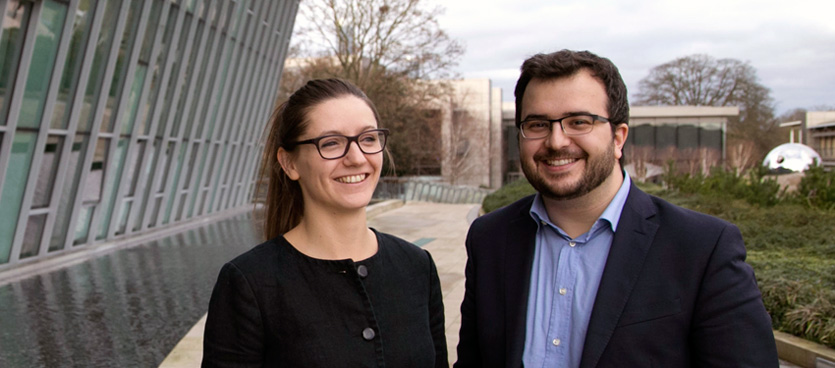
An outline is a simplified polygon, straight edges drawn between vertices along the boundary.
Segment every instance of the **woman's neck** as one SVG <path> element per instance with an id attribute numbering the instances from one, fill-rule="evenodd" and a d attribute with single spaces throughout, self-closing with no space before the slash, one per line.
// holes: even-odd
<path id="1" fill-rule="evenodd" d="M 283 236 L 298 250 L 304 254 L 314 258 L 335 260 L 340 259 L 351 259 L 355 261 L 363 260 L 376 254 L 378 245 L 375 234 L 367 226 L 365 208 L 347 213 L 338 213 L 312 210 L 306 210 L 300 223 Z"/>

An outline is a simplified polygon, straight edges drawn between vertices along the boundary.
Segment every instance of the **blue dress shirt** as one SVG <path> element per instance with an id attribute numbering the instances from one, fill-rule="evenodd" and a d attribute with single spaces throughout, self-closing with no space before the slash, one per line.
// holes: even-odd
<path id="1" fill-rule="evenodd" d="M 631 179 L 624 172 L 624 181 L 613 199 L 589 231 L 573 239 L 551 222 L 540 194 L 536 195 L 530 213 L 538 225 L 527 307 L 526 336 L 523 360 L 525 368 L 579 367 L 588 324 L 601 278 L 620 216 L 630 188 Z"/>

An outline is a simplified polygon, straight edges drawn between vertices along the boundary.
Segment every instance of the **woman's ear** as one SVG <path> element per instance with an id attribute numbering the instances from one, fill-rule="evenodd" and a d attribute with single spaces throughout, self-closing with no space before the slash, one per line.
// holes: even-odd
<path id="1" fill-rule="evenodd" d="M 290 179 L 294 181 L 299 179 L 299 174 L 295 167 L 295 165 L 291 154 L 282 147 L 280 147 L 277 152 L 277 159 L 282 169 L 287 175 Z"/>

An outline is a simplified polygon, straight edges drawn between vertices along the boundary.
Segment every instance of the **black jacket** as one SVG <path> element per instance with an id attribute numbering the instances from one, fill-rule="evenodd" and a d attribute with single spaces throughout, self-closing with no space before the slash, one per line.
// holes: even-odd
<path id="1" fill-rule="evenodd" d="M 314 259 L 299 252 L 282 237 L 271 240 L 254 248 L 224 265 L 217 280 L 210 302 L 204 337 L 203 367 L 448 367 L 442 294 L 436 267 L 429 253 L 403 240 L 387 234 L 377 233 L 378 253 L 363 261 Z"/>

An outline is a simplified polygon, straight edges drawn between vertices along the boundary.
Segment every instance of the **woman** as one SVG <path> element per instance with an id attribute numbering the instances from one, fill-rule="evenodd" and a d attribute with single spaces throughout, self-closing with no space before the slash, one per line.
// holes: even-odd
<path id="1" fill-rule="evenodd" d="M 447 367 L 442 295 L 435 265 L 429 253 L 403 240 L 367 227 L 365 209 L 371 198 L 380 175 L 388 130 L 379 128 L 377 113 L 371 101 L 356 87 L 341 79 L 313 80 L 294 93 L 273 115 L 262 162 L 261 179 L 268 179 L 264 232 L 268 241 L 223 265 L 212 295 L 205 329 L 203 366 L 356 367 Z"/>

